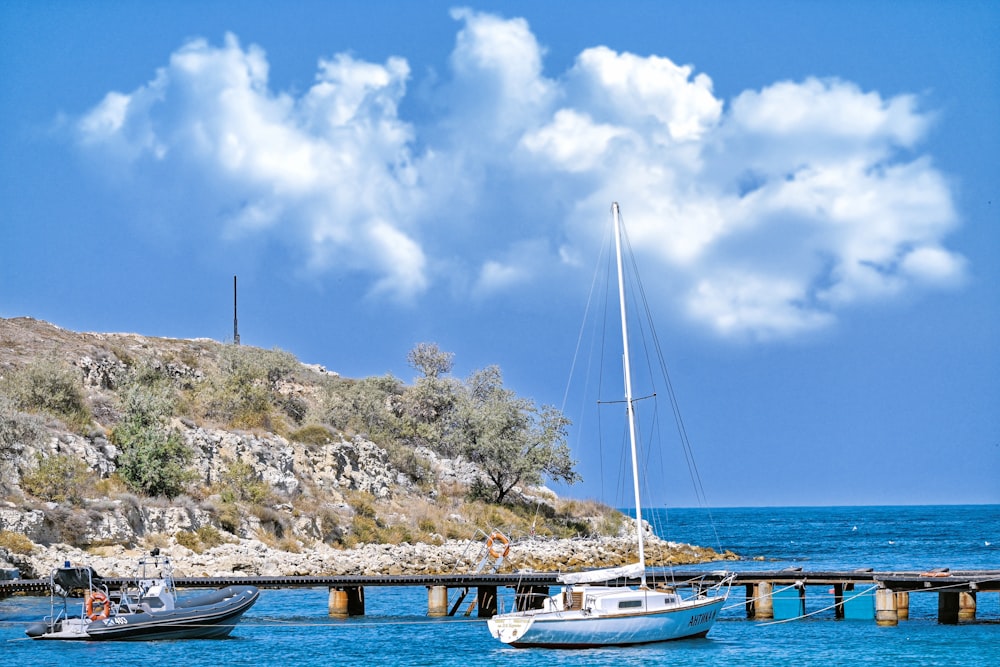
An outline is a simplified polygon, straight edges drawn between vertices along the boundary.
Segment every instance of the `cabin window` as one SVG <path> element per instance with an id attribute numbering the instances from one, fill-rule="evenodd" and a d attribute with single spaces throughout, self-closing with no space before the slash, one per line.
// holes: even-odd
<path id="1" fill-rule="evenodd" d="M 619 609 L 638 608 L 642 608 L 642 600 L 627 600 L 619 601 L 618 606 Z"/>

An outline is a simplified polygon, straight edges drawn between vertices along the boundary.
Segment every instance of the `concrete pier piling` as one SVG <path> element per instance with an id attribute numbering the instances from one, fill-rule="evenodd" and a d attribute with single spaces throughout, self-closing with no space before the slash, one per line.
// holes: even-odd
<path id="1" fill-rule="evenodd" d="M 877 588 L 875 592 L 875 613 L 877 626 L 894 626 L 898 625 L 898 615 L 896 603 L 896 596 L 892 590 L 884 588 Z"/>
<path id="2" fill-rule="evenodd" d="M 448 612 L 448 588 L 445 586 L 428 586 L 428 610 L 427 615 L 431 617 L 447 616 Z"/>
<path id="3" fill-rule="evenodd" d="M 759 620 L 773 619 L 773 613 L 772 585 L 768 582 L 760 582 L 755 584 L 750 584 L 746 585 L 747 595 L 746 611 L 748 619 Z"/>
<path id="4" fill-rule="evenodd" d="M 895 591 L 895 600 L 898 620 L 909 620 L 909 592 L 903 591 Z"/>
<path id="5" fill-rule="evenodd" d="M 346 618 L 352 616 L 363 616 L 365 612 L 364 593 L 363 587 L 356 586 L 352 587 L 329 587 L 328 615 L 334 618 Z"/>
<path id="6" fill-rule="evenodd" d="M 975 591 L 959 592 L 959 602 L 958 621 L 974 621 L 976 617 L 976 605 L 977 603 Z"/>

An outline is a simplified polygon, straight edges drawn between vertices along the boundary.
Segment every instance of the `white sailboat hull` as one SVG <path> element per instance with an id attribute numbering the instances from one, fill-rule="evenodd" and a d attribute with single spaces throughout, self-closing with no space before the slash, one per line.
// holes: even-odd
<path id="1" fill-rule="evenodd" d="M 705 636 L 712 627 L 725 601 L 725 596 L 711 598 L 681 601 L 660 610 L 631 613 L 598 613 L 591 610 L 548 611 L 534 610 L 497 615 L 487 622 L 494 638 L 515 647 L 580 648 L 642 644 Z"/>
<path id="2" fill-rule="evenodd" d="M 568 585 L 562 593 L 543 600 L 541 608 L 497 615 L 487 621 L 491 634 L 500 641 L 516 647 L 578 648 L 645 644 L 707 635 L 727 599 L 732 577 L 726 577 L 707 592 L 699 585 L 687 586 L 692 594 L 685 599 L 672 588 L 650 589 L 647 585 L 637 447 L 636 422 L 632 383 L 622 246 L 622 228 L 618 203 L 612 206 L 622 341 L 625 400 L 629 437 L 631 468 L 634 498 L 637 562 L 626 566 L 589 572 L 565 574 L 559 580 Z M 590 585 L 622 577 L 640 577 L 643 586 L 636 588 Z"/>

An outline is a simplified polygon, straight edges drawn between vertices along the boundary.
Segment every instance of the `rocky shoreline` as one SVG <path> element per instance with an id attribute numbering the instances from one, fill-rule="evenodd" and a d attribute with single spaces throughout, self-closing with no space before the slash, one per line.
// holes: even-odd
<path id="1" fill-rule="evenodd" d="M 296 553 L 278 550 L 251 538 L 215 546 L 199 553 L 178 544 L 161 547 L 161 553 L 169 557 L 175 568 L 175 577 L 267 576 L 402 575 L 464 573 L 475 572 L 483 561 L 491 568 L 497 561 L 489 555 L 485 542 L 450 540 L 441 545 L 417 544 L 364 544 L 351 549 L 338 549 L 324 544 Z M 529 538 L 512 542 L 507 556 L 502 561 L 499 571 L 530 571 L 561 572 L 625 564 L 635 560 L 635 541 L 624 537 L 557 539 Z M 48 546 L 37 546 L 28 554 L 19 554 L 0 549 L 0 565 L 5 561 L 19 570 L 22 578 L 45 578 L 52 569 L 68 561 L 76 565 L 89 565 L 105 576 L 131 576 L 142 550 L 118 545 L 92 548 L 88 552 L 62 543 Z M 711 549 L 660 540 L 654 537 L 646 546 L 647 563 L 652 567 L 739 559 L 730 552 L 720 554 Z"/>

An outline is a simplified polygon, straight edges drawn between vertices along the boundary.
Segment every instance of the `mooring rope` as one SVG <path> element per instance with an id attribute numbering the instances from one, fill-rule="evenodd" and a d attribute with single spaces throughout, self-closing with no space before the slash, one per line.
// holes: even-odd
<path id="1" fill-rule="evenodd" d="M 724 611 L 745 606 L 745 604 L 773 596 L 775 594 L 797 587 L 797 584 L 792 584 L 785 587 L 774 590 L 768 595 L 754 597 L 745 599 L 744 603 L 737 603 L 730 605 L 724 606 L 722 610 Z"/>
<path id="2" fill-rule="evenodd" d="M 860 597 L 872 595 L 872 589 L 868 589 L 860 592 L 848 598 L 842 599 L 841 601 L 815 611 L 791 618 L 759 623 L 755 624 L 759 627 L 786 623 L 792 621 L 799 620 L 813 616 L 835 608 Z"/>
<path id="3" fill-rule="evenodd" d="M 757 623 L 758 627 L 785 623 L 810 617 L 833 609 L 857 598 L 874 595 L 874 589 L 869 587 L 848 598 L 844 598 L 840 601 L 826 607 L 791 618 L 765 622 Z M 911 593 L 931 593 L 945 591 L 949 589 L 968 588 L 968 582 L 957 582 L 908 591 L 897 591 Z M 722 610 L 727 610 L 742 607 L 747 603 L 754 602 L 765 597 L 769 597 L 788 589 L 797 587 L 801 584 L 793 584 L 783 588 L 775 590 L 768 596 L 759 596 L 746 599 L 745 603 L 726 606 Z M 992 578 L 980 581 L 983 583 L 991 583 L 1000 581 L 1000 578 Z M 877 586 L 876 581 L 869 586 Z"/>

